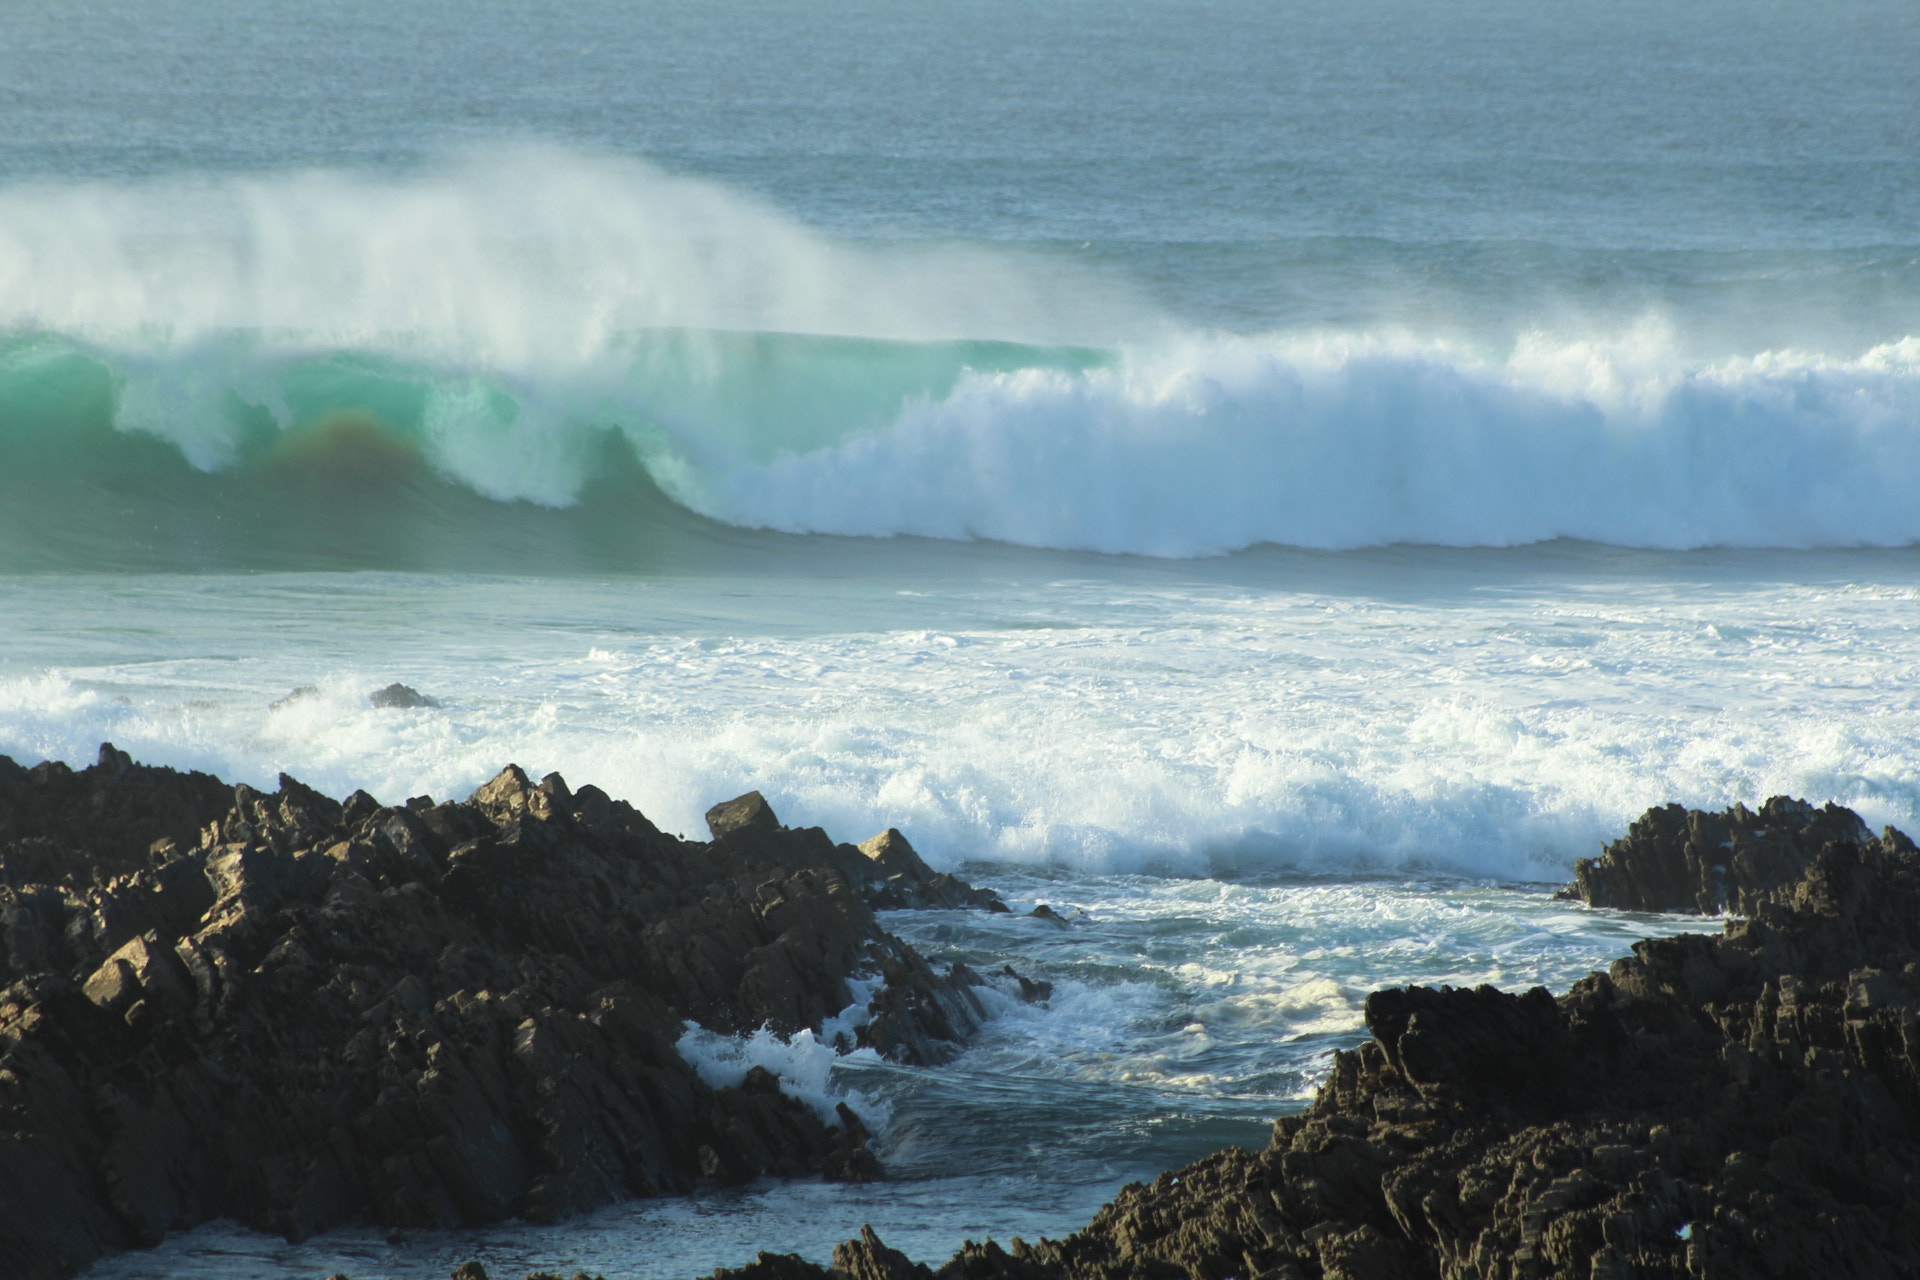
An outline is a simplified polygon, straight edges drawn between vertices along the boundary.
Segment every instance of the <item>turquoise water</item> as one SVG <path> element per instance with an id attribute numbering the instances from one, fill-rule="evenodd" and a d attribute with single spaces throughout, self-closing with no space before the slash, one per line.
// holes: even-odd
<path id="1" fill-rule="evenodd" d="M 724 527 L 872 537 L 905 534 L 1171 557 L 1257 546 L 1522 545 L 1560 537 L 1644 547 L 1912 545 L 1920 394 L 1920 113 L 1908 84 L 1920 23 L 1909 4 L 1628 4 L 1555 10 L 1517 4 L 868 6 L 582 4 L 535 16 L 500 6 L 326 4 L 279 10 L 204 2 L 152 8 L 16 6 L 1 54 L 16 128 L 0 163 L 0 422 L 10 455 L 2 568 L 647 570 L 700 555 Z M 355 502 L 354 536 L 329 536 L 328 513 Z"/>
<path id="2" fill-rule="evenodd" d="M 1064 933 L 1029 922 L 905 914 L 891 923 L 931 953 L 1053 979 L 1049 1009 L 1008 1002 L 971 1051 L 938 1070 L 829 1060 L 817 1044 L 684 1042 L 716 1072 L 757 1055 L 874 1113 L 895 1181 L 865 1188 L 780 1184 L 615 1208 L 578 1223 L 417 1237 L 402 1246 L 353 1230 L 292 1247 L 213 1226 L 95 1269 L 97 1276 L 443 1274 L 450 1259 L 647 1277 L 698 1274 L 767 1245 L 820 1256 L 867 1221 L 920 1256 L 943 1257 L 962 1237 L 1070 1231 L 1121 1184 L 1263 1130 L 1307 1095 L 1330 1049 L 1356 1041 L 1364 992 L 1397 981 L 1564 985 L 1669 922 L 1568 909 L 1544 890 L 1651 804 L 1835 798 L 1877 822 L 1919 822 L 1920 396 L 1920 10 L 1909 4 L 851 4 L 180 4 L 12 4 L 0 54 L 0 752 L 85 763 L 105 738 L 143 758 L 262 785 L 282 769 L 334 793 L 460 796 L 508 761 L 598 784 L 689 835 L 709 803 L 757 786 L 786 818 L 853 839 L 898 824 L 937 865 L 1076 914 Z M 441 700 L 431 711 L 375 711 L 364 694 L 399 679 Z"/>

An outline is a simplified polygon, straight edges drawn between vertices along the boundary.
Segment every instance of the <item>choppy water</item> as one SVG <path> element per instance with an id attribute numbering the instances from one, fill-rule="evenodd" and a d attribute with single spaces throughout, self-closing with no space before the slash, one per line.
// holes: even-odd
<path id="1" fill-rule="evenodd" d="M 967 870 L 998 885 L 1018 902 L 1052 901 L 1073 921 L 1067 930 L 1030 918 L 935 912 L 890 913 L 886 923 L 926 950 L 986 967 L 1012 962 L 1056 984 L 1047 1009 L 1001 997 L 999 1018 L 956 1064 L 931 1070 L 861 1060 L 835 1069 L 828 1088 L 887 1120 L 881 1148 L 891 1180 L 862 1187 L 770 1183 L 688 1199 L 620 1205 L 563 1227 L 417 1233 L 401 1243 L 367 1231 L 337 1233 L 295 1246 L 219 1227 L 192 1233 L 149 1255 L 120 1257 L 88 1273 L 127 1280 L 183 1274 L 309 1277 L 335 1272 L 427 1279 L 472 1256 L 509 1275 L 544 1266 L 638 1276 L 691 1276 L 771 1246 L 822 1258 L 865 1223 L 914 1256 L 942 1259 L 965 1238 L 1054 1235 L 1086 1220 L 1117 1186 L 1230 1144 L 1263 1145 L 1274 1114 L 1309 1096 L 1332 1048 L 1355 1040 L 1365 991 L 1374 983 L 1429 982 L 1566 985 L 1640 937 L 1700 922 L 1591 913 L 1552 901 L 1545 890 L 1445 877 L 1279 877 L 1234 881 L 1028 872 L 984 865 Z M 822 1046 L 784 1052 L 774 1044 L 755 1057 L 805 1080 L 832 1055 Z"/>
<path id="2" fill-rule="evenodd" d="M 1354 1040 L 1364 991 L 1405 980 L 1563 985 L 1668 922 L 1570 910 L 1543 890 L 1650 804 L 1835 798 L 1877 822 L 1918 825 L 1915 594 L 1920 577 L 1920 11 L 1905 3 L 1520 4 L 886 3 L 301 4 L 11 4 L 0 71 L 0 752 L 84 763 L 106 738 L 144 759 L 266 784 L 281 768 L 334 793 L 458 796 L 509 761 L 598 784 L 689 835 L 711 802 L 757 786 L 786 818 L 854 839 L 899 824 L 938 866 L 1085 913 L 1064 933 L 1021 921 L 905 915 L 893 923 L 929 951 L 1055 980 L 1049 1010 L 1010 1004 L 966 1056 L 928 1072 L 825 1058 L 817 1046 L 687 1044 L 712 1067 L 770 1054 L 814 1092 L 858 1092 L 899 1179 L 869 1188 L 787 1185 L 616 1208 L 581 1223 L 414 1238 L 346 1233 L 292 1247 L 208 1227 L 98 1275 L 434 1275 L 458 1258 L 667 1277 L 794 1246 L 818 1257 L 866 1220 L 919 1256 L 943 1256 L 965 1235 L 1065 1232 L 1119 1185 L 1263 1129 L 1309 1090 L 1328 1048 Z M 442 700 L 433 711 L 374 711 L 364 694 L 399 679 Z"/>
<path id="3" fill-rule="evenodd" d="M 934 864 L 1071 914 L 1071 928 L 973 913 L 900 913 L 887 921 L 933 956 L 992 971 L 1007 963 L 1057 985 L 1046 1010 L 1005 999 L 981 1040 L 950 1066 L 916 1070 L 762 1042 L 743 1051 L 692 1039 L 684 1051 L 717 1062 L 755 1052 L 803 1089 L 852 1099 L 874 1116 L 895 1181 L 875 1187 L 775 1186 L 609 1210 L 577 1225 L 422 1235 L 399 1247 L 363 1231 L 287 1247 L 212 1227 L 150 1255 L 102 1264 L 100 1275 L 245 1274 L 436 1274 L 458 1255 L 637 1276 L 689 1275 L 771 1245 L 823 1256 L 864 1221 L 923 1256 L 943 1256 L 966 1237 L 1070 1231 L 1119 1186 L 1229 1142 L 1259 1144 L 1272 1117 L 1309 1096 L 1331 1048 L 1356 1042 L 1365 992 L 1399 982 L 1564 986 L 1623 952 L 1633 937 L 1714 922 L 1620 916 L 1552 902 L 1549 887 L 1651 802 L 1751 803 L 1777 792 L 1837 798 L 1911 830 L 1920 798 L 1910 747 L 1920 729 L 1913 569 L 1905 555 L 1616 553 L 1576 546 L 1496 552 L 1267 553 L 1203 566 L 854 542 L 776 575 L 544 580 L 355 575 L 14 578 L 0 599 L 15 625 L 0 683 L 0 720 L 14 754 L 85 760 L 96 741 L 268 787 L 279 768 L 337 793 L 462 795 L 507 760 L 607 786 L 671 829 L 697 834 L 707 804 L 757 786 L 789 823 L 819 823 L 845 839 L 899 824 Z M 374 710 L 365 693 L 399 678 L 442 700 L 434 710 Z"/>

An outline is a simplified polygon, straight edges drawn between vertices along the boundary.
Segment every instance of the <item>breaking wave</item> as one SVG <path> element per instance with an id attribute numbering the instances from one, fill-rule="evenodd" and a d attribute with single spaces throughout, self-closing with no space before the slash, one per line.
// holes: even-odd
<path id="1" fill-rule="evenodd" d="M 1399 332 L 1180 333 L 1120 284 L 1033 254 L 940 245 L 859 246 L 828 239 L 739 194 L 624 161 L 530 151 L 408 180 L 316 175 L 0 191 L 0 568 L 650 566 L 746 529 L 872 537 L 906 535 L 1169 557 L 1214 555 L 1264 543 L 1333 549 L 1400 543 L 1504 547 L 1561 538 L 1646 548 L 1902 546 L 1920 536 L 1920 339 L 1905 337 L 1856 353 L 1784 350 L 1699 359 L 1658 319 L 1615 334 L 1518 333 L 1497 346 Z"/>

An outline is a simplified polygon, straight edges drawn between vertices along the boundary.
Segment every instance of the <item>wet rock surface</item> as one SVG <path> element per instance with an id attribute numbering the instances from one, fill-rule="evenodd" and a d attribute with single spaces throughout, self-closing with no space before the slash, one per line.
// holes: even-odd
<path id="1" fill-rule="evenodd" d="M 1564 993 L 1413 988 L 1375 992 L 1365 1005 L 1370 1041 L 1336 1059 L 1311 1108 L 1276 1122 L 1271 1143 L 1259 1152 L 1231 1149 L 1125 1190 L 1084 1229 L 1060 1241 L 970 1244 L 935 1270 L 889 1249 L 869 1232 L 836 1250 L 832 1269 L 769 1252 L 717 1280 L 950 1280 L 1159 1279 L 1379 1280 L 1550 1277 L 1892 1277 L 1920 1275 L 1920 852 L 1898 831 L 1873 839 L 1850 811 L 1773 800 L 1758 814 L 1654 810 L 1635 825 L 1613 870 L 1581 880 L 1588 889 L 1631 864 L 1627 883 L 1714 888 L 1702 868 L 1730 868 L 1705 910 L 1744 904 L 1722 933 L 1653 940 Z M 1704 851 L 1717 847 L 1735 855 L 1716 864 Z"/>
<path id="2" fill-rule="evenodd" d="M 406 685 L 397 682 L 368 694 L 368 701 L 373 707 L 381 709 L 422 709 L 439 707 L 438 701 Z"/>
<path id="3" fill-rule="evenodd" d="M 340 803 L 282 774 L 275 794 L 138 764 L 108 745 L 86 771 L 0 760 L 0 1257 L 17 1280 L 68 1276 L 106 1251 L 155 1243 L 167 1232 L 221 1216 L 294 1239 L 356 1219 L 398 1227 L 557 1219 L 622 1198 L 771 1175 L 866 1180 L 880 1175 L 862 1120 L 844 1105 L 827 1117 L 789 1096 L 763 1067 L 731 1087 L 711 1088 L 675 1048 L 687 1020 L 720 1032 L 816 1029 L 851 1003 L 849 978 L 885 975 L 857 1038 L 903 1061 L 937 1060 L 983 1020 L 977 977 L 958 965 L 943 974 L 877 924 L 873 911 L 913 893 L 929 904 L 981 905 L 978 892 L 924 867 L 886 865 L 816 829 L 783 829 L 759 796 L 744 805 L 754 816 L 701 844 L 668 837 L 630 806 L 552 775 L 537 784 L 512 765 L 464 802 L 385 807 L 361 791 Z"/>

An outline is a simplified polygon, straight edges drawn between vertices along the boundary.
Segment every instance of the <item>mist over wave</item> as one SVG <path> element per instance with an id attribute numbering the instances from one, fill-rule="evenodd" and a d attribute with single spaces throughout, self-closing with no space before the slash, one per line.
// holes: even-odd
<path id="1" fill-rule="evenodd" d="M 834 241 L 744 194 L 626 161 L 524 146 L 404 180 L 338 173 L 28 186 L 0 191 L 0 445 L 10 457 L 4 562 L 14 567 L 457 567 L 477 547 L 494 563 L 655 564 L 729 526 L 794 533 L 994 540 L 1039 547 L 1172 557 L 1220 554 L 1263 543 L 1334 549 L 1401 543 L 1506 547 L 1562 537 L 1646 548 L 1902 546 L 1920 538 L 1920 342 L 1899 334 L 1866 351 L 1776 350 L 1700 358 L 1670 321 L 1464 339 L 1387 325 L 1341 331 L 1197 332 L 1155 312 L 1135 283 L 1038 252 L 977 246 Z"/>
<path id="2" fill-rule="evenodd" d="M 636 329 L 670 327 L 843 334 L 910 339 L 997 337 L 1017 340 L 1106 339 L 1144 330 L 1152 318 L 1124 286 L 1010 251 L 948 242 L 856 243 L 823 236 L 747 193 L 626 158 L 526 143 L 459 152 L 435 167 L 404 177 L 326 170 L 103 182 L 31 183 L 0 189 L 0 328 L 54 331 L 172 351 L 211 334 L 255 332 L 290 350 L 361 349 L 410 351 L 445 360 L 525 372 L 594 363 L 612 335 Z"/>

